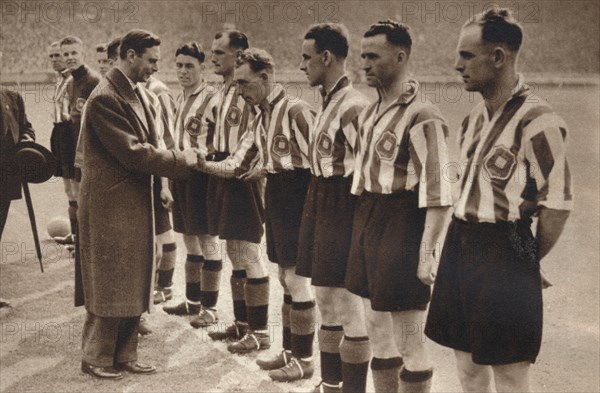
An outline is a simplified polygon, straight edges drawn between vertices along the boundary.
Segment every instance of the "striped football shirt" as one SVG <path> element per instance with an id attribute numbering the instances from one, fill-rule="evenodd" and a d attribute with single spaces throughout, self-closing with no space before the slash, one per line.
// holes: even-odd
<path id="1" fill-rule="evenodd" d="M 231 158 L 239 171 L 244 172 L 251 168 L 257 161 L 270 173 L 280 173 L 284 171 L 309 168 L 308 145 L 309 132 L 312 127 L 315 113 L 306 101 L 295 99 L 289 99 L 281 85 L 276 84 L 268 98 L 268 107 L 264 108 L 260 107 L 259 112 L 249 127 Z"/>
<path id="2" fill-rule="evenodd" d="M 365 190 L 372 193 L 391 194 L 406 191 L 419 191 L 419 207 L 449 206 L 452 204 L 451 183 L 442 177 L 442 170 L 449 162 L 449 154 L 447 145 L 448 129 L 445 120 L 438 108 L 425 98 L 417 99 L 419 84 L 413 80 L 409 80 L 407 92 L 403 94 L 392 104 L 378 112 L 379 100 L 368 106 L 361 114 L 359 120 L 360 127 L 355 171 L 351 193 L 359 195 Z"/>
<path id="3" fill-rule="evenodd" d="M 573 203 L 571 177 L 566 155 L 568 131 L 565 122 L 523 82 L 519 75 L 519 81 L 511 98 L 490 118 L 484 102 L 479 103 L 464 120 L 460 133 L 460 178 L 461 190 L 459 198 L 455 205 L 455 217 L 470 222 L 487 222 L 514 221 L 529 215 L 531 211 L 524 212 L 525 205 L 563 210 L 571 210 Z"/>
<path id="4" fill-rule="evenodd" d="M 67 71 L 61 73 L 57 73 L 57 78 L 54 92 L 53 96 L 54 122 L 58 123 L 70 120 L 69 105 L 69 99 L 67 85 L 73 83 L 72 77 Z"/>
<path id="5" fill-rule="evenodd" d="M 164 141 L 167 149 L 174 149 L 175 145 L 173 132 L 174 132 L 175 103 L 170 90 L 164 83 L 152 76 L 148 80 L 145 85 L 146 88 L 157 96 L 161 109 L 161 117 L 160 121 L 162 122 L 163 134 Z"/>
<path id="6" fill-rule="evenodd" d="M 176 99 L 176 107 L 174 123 L 174 127 L 175 149 L 182 150 L 189 148 L 199 148 L 203 154 L 206 154 L 214 152 L 215 119 L 217 106 L 217 98 L 212 88 L 206 84 L 202 84 L 194 91 L 186 97 L 183 92 Z"/>
<path id="7" fill-rule="evenodd" d="M 241 95 L 238 87 L 236 83 L 222 85 L 217 89 L 218 103 L 215 121 L 215 126 L 214 147 L 217 152 L 231 153 L 235 151 L 242 136 L 246 131 L 248 126 L 254 117 L 254 108 L 247 104 Z"/>
<path id="8" fill-rule="evenodd" d="M 338 176 L 347 177 L 353 175 L 355 163 L 355 146 L 358 133 L 358 116 L 368 104 L 367 98 L 353 87 L 351 82 L 345 74 L 338 80 L 329 93 L 324 94 L 323 103 L 316 116 L 310 135 L 310 160 L 312 175 L 326 177 Z M 321 89 L 322 96 L 325 91 Z"/>

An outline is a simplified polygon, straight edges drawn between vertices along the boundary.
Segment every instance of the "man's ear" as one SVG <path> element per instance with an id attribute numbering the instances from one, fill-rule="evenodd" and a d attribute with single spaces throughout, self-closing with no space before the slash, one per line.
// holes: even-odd
<path id="1" fill-rule="evenodd" d="M 128 62 L 133 63 L 134 59 L 136 55 L 135 51 L 132 49 L 128 49 L 126 58 Z"/>
<path id="2" fill-rule="evenodd" d="M 495 47 L 492 54 L 495 67 L 500 68 L 504 66 L 507 60 L 507 56 L 508 54 L 505 49 L 505 48 L 498 46 L 499 47 Z"/>
<path id="3" fill-rule="evenodd" d="M 323 63 L 325 66 L 329 66 L 331 63 L 333 59 L 332 56 L 333 56 L 331 52 L 328 50 L 324 50 L 321 54 L 321 59 Z"/>
<path id="4" fill-rule="evenodd" d="M 398 63 L 405 63 L 408 57 L 408 55 L 405 49 L 400 49 L 397 54 L 397 59 Z"/>

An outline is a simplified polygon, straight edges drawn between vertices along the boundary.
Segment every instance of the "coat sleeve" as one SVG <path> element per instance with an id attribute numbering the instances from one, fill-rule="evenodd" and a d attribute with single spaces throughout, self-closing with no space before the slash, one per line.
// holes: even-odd
<path id="1" fill-rule="evenodd" d="M 35 132 L 31 124 L 28 120 L 26 115 L 24 102 L 21 95 L 17 95 L 16 99 L 17 103 L 19 118 L 18 116 L 19 128 L 19 140 L 23 140 L 27 136 L 31 138 L 31 140 L 35 140 L 36 138 Z"/>
<path id="2" fill-rule="evenodd" d="M 113 97 L 105 95 L 98 95 L 89 101 L 86 116 L 85 126 L 93 128 L 101 144 L 117 161 L 129 171 L 143 173 L 172 178 L 185 178 L 191 173 L 191 169 L 186 165 L 183 153 L 178 151 L 158 149 L 148 142 L 143 142 L 138 138 L 136 130 L 128 118 L 122 103 Z"/>

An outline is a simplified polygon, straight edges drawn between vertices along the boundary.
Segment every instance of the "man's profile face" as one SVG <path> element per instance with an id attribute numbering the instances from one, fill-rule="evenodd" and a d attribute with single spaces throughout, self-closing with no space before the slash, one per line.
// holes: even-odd
<path id="1" fill-rule="evenodd" d="M 203 66 L 197 58 L 183 54 L 179 54 L 176 58 L 175 65 L 176 63 L 176 74 L 179 82 L 182 87 L 193 87 L 201 81 L 203 69 Z"/>
<path id="2" fill-rule="evenodd" d="M 481 39 L 481 27 L 477 25 L 471 25 L 462 29 L 459 38 L 459 42 L 457 48 L 458 56 L 455 63 L 455 68 L 460 74 L 465 86 L 465 90 L 481 92 L 484 89 L 492 84 L 495 77 L 496 71 L 493 59 L 493 45 L 485 42 Z"/>
<path id="3" fill-rule="evenodd" d="M 96 58 L 98 65 L 99 71 L 102 76 L 105 76 L 108 71 L 110 70 L 111 66 L 111 62 L 108 58 L 106 50 L 105 52 L 96 52 Z"/>
<path id="4" fill-rule="evenodd" d="M 325 74 L 326 70 L 322 60 L 321 55 L 317 50 L 314 39 L 310 39 L 308 40 L 304 40 L 302 46 L 302 60 L 299 67 L 305 74 L 308 80 L 310 86 L 314 87 L 323 84 L 325 80 Z"/>
<path id="5" fill-rule="evenodd" d="M 77 43 L 72 44 L 61 45 L 61 51 L 65 62 L 70 71 L 73 71 L 80 67 L 83 63 L 83 53 L 82 46 Z"/>
<path id="6" fill-rule="evenodd" d="M 160 46 L 154 46 L 146 49 L 141 56 L 135 54 L 133 58 L 133 63 L 132 68 L 133 72 L 132 79 L 134 83 L 143 82 L 147 82 L 151 75 L 158 71 L 158 62 L 160 59 Z"/>
<path id="7" fill-rule="evenodd" d="M 214 39 L 211 48 L 211 60 L 213 64 L 215 74 L 223 76 L 228 76 L 233 74 L 238 51 L 238 49 L 234 48 L 229 45 L 229 37 L 225 34 L 218 39 Z"/>
<path id="8" fill-rule="evenodd" d="M 399 64 L 398 55 L 402 48 L 389 43 L 384 33 L 369 37 L 364 37 L 361 42 L 361 65 L 366 77 L 366 82 L 368 86 L 378 88 L 386 86 L 390 83 L 401 70 L 401 65 Z"/>
<path id="9" fill-rule="evenodd" d="M 242 96 L 247 103 L 252 106 L 260 104 L 268 95 L 268 87 L 264 77 L 265 72 L 253 72 L 248 63 L 245 63 L 235 69 L 234 78 L 238 85 Z"/>
<path id="10" fill-rule="evenodd" d="M 63 71 L 66 67 L 65 61 L 64 60 L 61 54 L 60 46 L 56 45 L 58 46 L 51 46 L 48 51 L 48 54 L 53 70 L 59 72 Z"/>

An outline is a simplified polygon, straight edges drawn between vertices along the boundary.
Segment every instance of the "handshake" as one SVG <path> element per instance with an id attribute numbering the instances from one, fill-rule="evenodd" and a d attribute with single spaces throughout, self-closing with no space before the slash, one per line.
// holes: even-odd
<path id="1" fill-rule="evenodd" d="M 202 170 L 204 167 L 206 162 L 205 158 L 205 154 L 200 149 L 196 148 L 190 148 L 183 150 L 184 158 L 188 168 L 196 170 Z"/>

